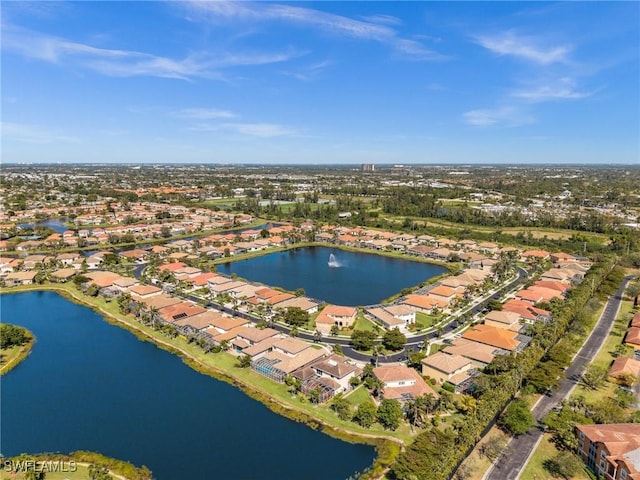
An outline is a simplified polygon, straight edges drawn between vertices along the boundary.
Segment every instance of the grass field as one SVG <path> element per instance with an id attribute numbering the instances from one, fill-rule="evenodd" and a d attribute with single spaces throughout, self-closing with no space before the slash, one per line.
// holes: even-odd
<path id="1" fill-rule="evenodd" d="M 552 458 L 559 453 L 555 446 L 551 441 L 551 434 L 544 434 L 542 439 L 530 461 L 527 465 L 520 477 L 521 480 L 545 480 L 553 478 L 543 466 L 544 462 Z M 586 472 L 581 472 L 577 475 L 570 480 L 589 480 L 589 477 Z"/>
<path id="2" fill-rule="evenodd" d="M 0 375 L 7 373 L 25 359 L 29 354 L 36 340 L 32 338 L 32 340 L 21 346 L 17 346 L 6 349 L 0 349 Z"/>

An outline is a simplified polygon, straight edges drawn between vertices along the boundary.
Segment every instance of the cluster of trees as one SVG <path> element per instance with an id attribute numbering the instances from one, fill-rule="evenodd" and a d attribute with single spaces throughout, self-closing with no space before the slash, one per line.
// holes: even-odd
<path id="1" fill-rule="evenodd" d="M 485 372 L 478 376 L 474 384 L 473 395 L 476 401 L 473 409 L 469 410 L 463 422 L 458 422 L 443 432 L 436 428 L 430 428 L 418 436 L 415 442 L 406 448 L 399 456 L 389 472 L 390 477 L 396 479 L 413 479 L 444 480 L 450 478 L 453 472 L 471 449 L 480 438 L 483 432 L 511 400 L 548 350 L 562 338 L 574 321 L 582 321 L 580 314 L 591 297 L 612 271 L 615 264 L 615 259 L 605 259 L 593 266 L 583 282 L 573 289 L 567 300 L 557 310 L 552 321 L 547 325 L 534 331 L 532 343 L 516 357 L 508 356 L 498 356 Z M 519 431 L 526 427 L 528 419 L 522 415 L 522 407 L 516 404 L 501 421 Z"/>
<path id="2" fill-rule="evenodd" d="M 331 409 L 335 411 L 338 416 L 341 420 L 351 420 L 364 428 L 370 428 L 376 421 L 386 429 L 395 430 L 399 427 L 404 417 L 404 413 L 400 404 L 397 400 L 387 399 L 383 399 L 378 407 L 370 400 L 366 400 L 359 405 L 354 412 L 350 403 L 342 394 L 338 394 L 333 399 L 331 403 Z"/>
<path id="3" fill-rule="evenodd" d="M 360 330 L 354 330 L 351 336 L 351 343 L 356 350 L 364 351 L 375 349 L 375 340 L 379 337 L 374 331 Z M 382 338 L 382 346 L 389 351 L 397 351 L 403 348 L 407 341 L 406 336 L 397 328 L 385 332 Z"/>
<path id="4" fill-rule="evenodd" d="M 2 323 L 0 326 L 0 348 L 5 349 L 17 346 L 21 346 L 33 339 L 32 335 L 25 329 L 21 327 L 6 323 Z"/>

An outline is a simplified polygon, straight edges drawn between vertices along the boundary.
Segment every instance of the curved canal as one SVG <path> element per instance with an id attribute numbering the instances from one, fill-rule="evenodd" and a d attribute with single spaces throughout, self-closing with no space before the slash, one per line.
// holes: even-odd
<path id="1" fill-rule="evenodd" d="M 30 356 L 2 379 L 0 431 L 3 455 L 60 451 L 89 450 L 149 467 L 157 479 L 209 479 L 214 478 L 276 480 L 293 478 L 318 479 L 343 479 L 373 463 L 375 452 L 371 446 L 346 443 L 275 414 L 236 388 L 195 371 L 183 363 L 180 358 L 149 343 L 140 341 L 128 331 L 109 324 L 89 308 L 75 304 L 51 291 L 1 295 L 2 321 L 26 327 L 36 335 L 36 342 Z"/>

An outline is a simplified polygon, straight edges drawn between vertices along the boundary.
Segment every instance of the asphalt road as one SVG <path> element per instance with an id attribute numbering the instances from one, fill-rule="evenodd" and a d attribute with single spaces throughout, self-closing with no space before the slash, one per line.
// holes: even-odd
<path id="1" fill-rule="evenodd" d="M 614 295 L 609 298 L 600 318 L 591 334 L 565 372 L 565 378 L 561 381 L 558 389 L 550 395 L 544 395 L 531 411 L 538 422 L 543 419 L 546 414 L 567 397 L 580 380 L 580 377 L 585 366 L 593 360 L 609 333 L 619 310 L 624 289 L 633 276 L 627 276 L 623 281 Z M 498 458 L 484 478 L 488 480 L 516 480 L 520 475 L 543 433 L 540 429 L 532 429 L 526 434 L 513 438 L 507 447 L 508 453 Z"/>
<path id="2" fill-rule="evenodd" d="M 407 343 L 404 350 L 391 354 L 378 356 L 377 363 L 387 363 L 402 362 L 407 360 L 409 352 L 420 350 L 425 342 L 438 337 L 438 333 L 434 331 L 408 337 Z M 472 316 L 482 311 L 491 300 L 499 300 L 504 294 L 527 280 L 529 272 L 518 266 L 518 275 L 515 279 L 499 289 L 495 293 L 472 307 L 467 313 Z M 375 362 L 375 357 L 354 350 L 350 345 L 350 339 L 341 337 L 322 336 L 321 343 L 332 345 L 341 344 L 344 355 L 355 360 L 366 362 Z M 242 317 L 255 323 L 259 322 L 260 318 L 249 313 L 236 311 L 230 308 L 209 302 L 206 307 L 218 309 L 231 315 Z M 442 332 L 443 336 L 461 326 L 460 322 L 456 319 L 443 326 Z M 135 278 L 140 278 L 147 264 L 140 264 L 135 267 L 133 274 Z M 316 341 L 315 335 L 301 332 L 297 335 L 304 340 Z M 278 324 L 274 324 L 272 328 L 288 334 L 291 328 Z M 190 294 L 182 294 L 183 297 L 195 303 L 199 303 L 202 299 Z M 378 340 L 373 343 L 378 344 L 382 342 Z"/>

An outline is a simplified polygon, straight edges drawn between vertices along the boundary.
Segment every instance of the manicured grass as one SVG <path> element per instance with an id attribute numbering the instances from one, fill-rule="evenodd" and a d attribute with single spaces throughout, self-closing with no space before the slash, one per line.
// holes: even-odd
<path id="1" fill-rule="evenodd" d="M 352 406 L 356 407 L 363 402 L 372 399 L 367 389 L 362 385 L 354 390 L 348 394 L 347 399 L 352 405 Z"/>
<path id="2" fill-rule="evenodd" d="M 365 317 L 362 311 L 359 311 L 358 315 L 354 324 L 354 330 L 362 330 L 376 332 L 379 330 L 379 327 L 371 321 Z"/>
<path id="3" fill-rule="evenodd" d="M 4 375 L 14 368 L 28 356 L 35 342 L 35 339 L 31 333 L 31 340 L 27 341 L 24 345 L 16 346 L 6 349 L 0 349 L 0 375 Z"/>
<path id="4" fill-rule="evenodd" d="M 438 322 L 442 318 L 436 315 L 429 315 L 423 312 L 418 311 L 416 314 L 416 323 L 422 328 L 428 328 Z"/>
<path id="5" fill-rule="evenodd" d="M 542 463 L 552 458 L 559 453 L 555 446 L 551 441 L 551 434 L 544 434 L 542 439 L 520 477 L 521 480 L 545 480 L 553 477 L 549 473 L 544 467 Z M 572 478 L 572 480 L 589 480 L 589 477 L 586 472 L 581 472 Z"/>

